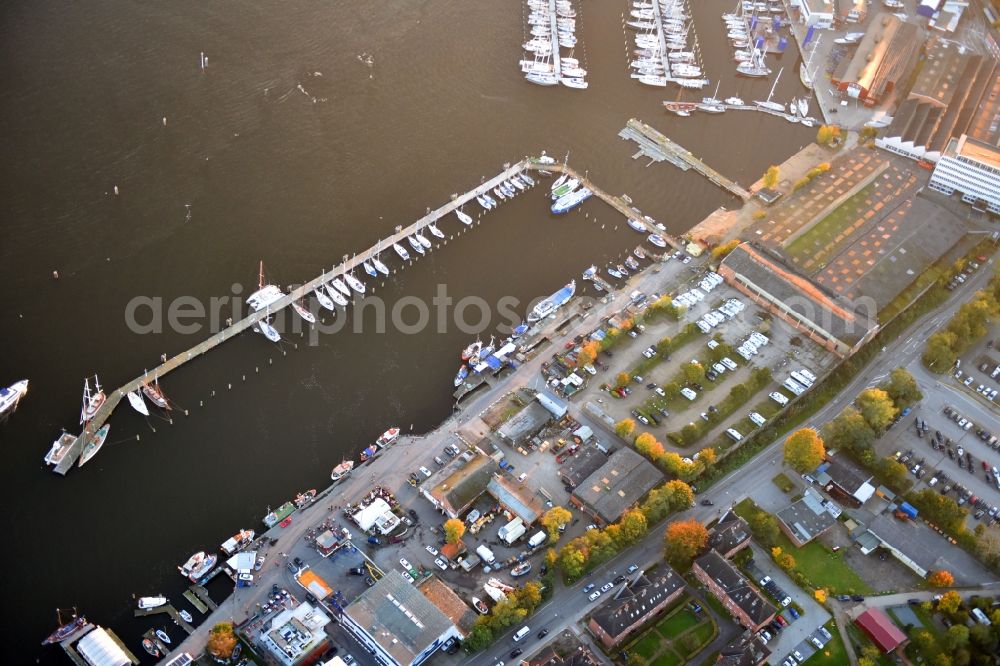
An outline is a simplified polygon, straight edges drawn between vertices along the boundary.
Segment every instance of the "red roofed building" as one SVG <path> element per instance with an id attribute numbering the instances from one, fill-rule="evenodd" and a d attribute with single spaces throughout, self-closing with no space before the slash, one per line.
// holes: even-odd
<path id="1" fill-rule="evenodd" d="M 888 653 L 893 651 L 907 640 L 906 636 L 892 621 L 887 615 L 877 608 L 873 608 L 864 612 L 855 619 L 855 623 L 868 635 L 883 652 Z"/>

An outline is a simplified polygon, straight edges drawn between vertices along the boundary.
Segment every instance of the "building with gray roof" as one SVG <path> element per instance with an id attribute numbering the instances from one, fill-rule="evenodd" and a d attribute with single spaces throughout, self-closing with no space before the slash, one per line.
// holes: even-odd
<path id="1" fill-rule="evenodd" d="M 449 618 L 397 570 L 391 570 L 344 609 L 341 616 L 342 626 L 369 649 L 379 662 L 396 666 L 415 666 L 424 662 L 450 638 L 460 638 L 460 633 Z"/>
<path id="2" fill-rule="evenodd" d="M 543 428 L 552 418 L 552 414 L 540 401 L 532 401 L 521 410 L 500 426 L 497 432 L 501 439 L 513 445 L 518 446 L 526 442 Z"/>
<path id="3" fill-rule="evenodd" d="M 843 357 L 851 355 L 878 332 L 878 325 L 872 318 L 876 313 L 855 312 L 848 304 L 780 260 L 745 242 L 734 249 L 723 261 L 718 270 L 725 280 L 760 306 L 784 320 L 793 327 L 825 348 Z"/>
<path id="4" fill-rule="evenodd" d="M 665 564 L 660 564 L 654 571 L 638 573 L 623 585 L 615 588 L 601 605 L 593 611 L 588 622 L 588 629 L 607 647 L 612 647 L 628 637 L 670 603 L 682 595 L 685 587 L 683 578 Z"/>
<path id="5" fill-rule="evenodd" d="M 783 509 L 776 514 L 779 521 L 779 526 L 795 545 L 801 547 L 828 530 L 837 522 L 835 515 L 828 510 L 828 501 L 812 488 L 807 488 L 802 498 Z"/>
<path id="6" fill-rule="evenodd" d="M 662 481 L 664 477 L 655 466 L 631 448 L 623 447 L 612 454 L 604 463 L 575 489 L 570 498 L 572 504 L 590 515 L 598 524 L 607 524 L 615 522 L 623 513 Z"/>
<path id="7" fill-rule="evenodd" d="M 727 560 L 714 550 L 710 551 L 695 560 L 692 566 L 693 573 L 739 622 L 743 626 L 755 632 L 771 621 L 775 617 L 776 608 L 758 592 L 756 588 Z"/>

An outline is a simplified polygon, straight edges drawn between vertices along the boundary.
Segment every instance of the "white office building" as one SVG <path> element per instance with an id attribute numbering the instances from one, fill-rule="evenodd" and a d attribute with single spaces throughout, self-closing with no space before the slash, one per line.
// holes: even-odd
<path id="1" fill-rule="evenodd" d="M 960 193 L 963 201 L 1000 216 L 1000 148 L 963 135 L 958 138 L 951 139 L 937 163 L 929 183 L 930 188 L 948 195 Z"/>
<path id="2" fill-rule="evenodd" d="M 830 29 L 833 24 L 835 9 L 835 5 L 834 0 L 801 0 L 799 7 L 802 20 L 805 24 L 814 26 L 818 29 Z"/>
<path id="3" fill-rule="evenodd" d="M 332 620 L 322 609 L 307 602 L 304 602 L 292 610 L 284 610 L 271 620 L 271 628 L 263 636 L 264 643 L 268 649 L 272 658 L 284 666 L 294 666 L 302 662 L 326 645 L 326 634 L 324 628 Z"/>

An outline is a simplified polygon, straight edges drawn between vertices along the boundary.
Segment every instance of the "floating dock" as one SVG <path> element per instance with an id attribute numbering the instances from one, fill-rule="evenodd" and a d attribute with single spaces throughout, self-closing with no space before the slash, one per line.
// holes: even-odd
<path id="1" fill-rule="evenodd" d="M 189 589 L 206 607 L 212 611 L 216 610 L 218 606 L 211 598 L 206 588 L 201 585 L 192 585 Z"/>
<path id="2" fill-rule="evenodd" d="M 190 602 L 200 613 L 205 614 L 209 612 L 210 610 L 209 606 L 205 604 L 191 587 L 183 592 L 182 596 Z"/>
<path id="3" fill-rule="evenodd" d="M 180 616 L 178 611 L 170 604 L 150 609 L 134 609 L 134 617 L 143 617 L 160 614 L 168 614 L 174 622 L 190 635 L 194 632 L 194 627 L 188 623 Z"/>
<path id="4" fill-rule="evenodd" d="M 621 138 L 634 141 L 639 145 L 639 151 L 633 156 L 633 160 L 645 156 L 656 162 L 667 161 L 685 171 L 694 169 L 715 184 L 746 202 L 752 196 L 750 192 L 735 182 L 727 178 L 706 164 L 690 152 L 655 129 L 639 120 L 630 119 L 625 128 L 618 133 Z"/>
<path id="5" fill-rule="evenodd" d="M 561 78 L 561 70 L 560 47 L 558 40 L 558 29 L 556 0 L 549 0 L 550 27 L 551 53 L 553 68 L 553 72 L 557 78 Z"/>

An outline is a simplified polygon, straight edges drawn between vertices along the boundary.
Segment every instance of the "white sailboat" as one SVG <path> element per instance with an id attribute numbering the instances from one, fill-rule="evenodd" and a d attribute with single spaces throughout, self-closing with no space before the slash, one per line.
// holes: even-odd
<path id="1" fill-rule="evenodd" d="M 422 244 L 415 238 L 412 236 L 408 236 L 407 240 L 411 247 L 420 254 L 422 255 L 426 253 L 426 251 Z"/>
<path id="2" fill-rule="evenodd" d="M 783 67 L 777 75 L 767 98 L 765 101 L 756 101 L 753 103 L 762 108 L 768 109 L 780 112 L 785 112 L 785 106 L 781 103 L 771 101 L 777 84 L 783 72 Z"/>
<path id="3" fill-rule="evenodd" d="M 80 422 L 81 424 L 92 419 L 99 409 L 104 404 L 106 397 L 100 386 L 98 377 L 95 373 L 95 379 L 96 389 L 92 394 L 89 382 L 89 378 L 85 378 L 85 382 Z"/>
<path id="4" fill-rule="evenodd" d="M 393 243 L 393 248 L 402 260 L 407 261 L 410 259 L 409 253 L 402 246 L 397 243 Z"/>
<path id="5" fill-rule="evenodd" d="M 389 270 L 385 264 L 381 262 L 377 255 L 372 257 L 372 263 L 378 272 L 385 276 L 389 275 Z"/>
<path id="6" fill-rule="evenodd" d="M 365 272 L 371 277 L 378 277 L 378 272 L 374 267 L 369 261 L 365 260 L 362 265 Z"/>
<path id="7" fill-rule="evenodd" d="M 428 223 L 427 228 L 431 234 L 438 238 L 445 239 L 445 234 L 433 223 Z"/>
<path id="8" fill-rule="evenodd" d="M 137 391 L 129 391 L 126 396 L 130 404 L 136 411 L 145 416 L 149 416 L 150 413 L 141 394 Z"/>
<path id="9" fill-rule="evenodd" d="M 325 283 L 324 288 L 331 300 L 338 306 L 345 307 L 348 305 L 348 301 L 341 292 L 336 289 L 329 283 Z"/>
<path id="10" fill-rule="evenodd" d="M 365 285 L 359 280 L 350 273 L 345 273 L 344 278 L 349 286 L 355 291 L 362 294 L 365 293 L 366 289 Z"/>
<path id="11" fill-rule="evenodd" d="M 335 311 L 335 307 L 334 303 L 325 292 L 322 285 L 314 289 L 313 293 L 322 307 L 331 311 Z"/>
<path id="12" fill-rule="evenodd" d="M 316 321 L 315 315 L 312 314 L 304 305 L 297 301 L 293 301 L 291 304 L 294 310 L 302 319 L 308 323 L 315 323 Z"/>
<path id="13" fill-rule="evenodd" d="M 269 314 L 269 306 L 265 311 L 266 313 L 264 318 L 258 320 L 257 325 L 259 331 L 270 341 L 275 343 L 280 342 L 281 337 L 277 330 L 268 322 Z"/>
<path id="14" fill-rule="evenodd" d="M 426 249 L 431 249 L 432 243 L 425 236 L 418 232 L 413 235 L 419 243 Z"/>
<path id="15" fill-rule="evenodd" d="M 328 283 L 330 284 L 345 297 L 351 297 L 352 295 L 351 289 L 347 286 L 341 278 L 335 277 Z"/>

